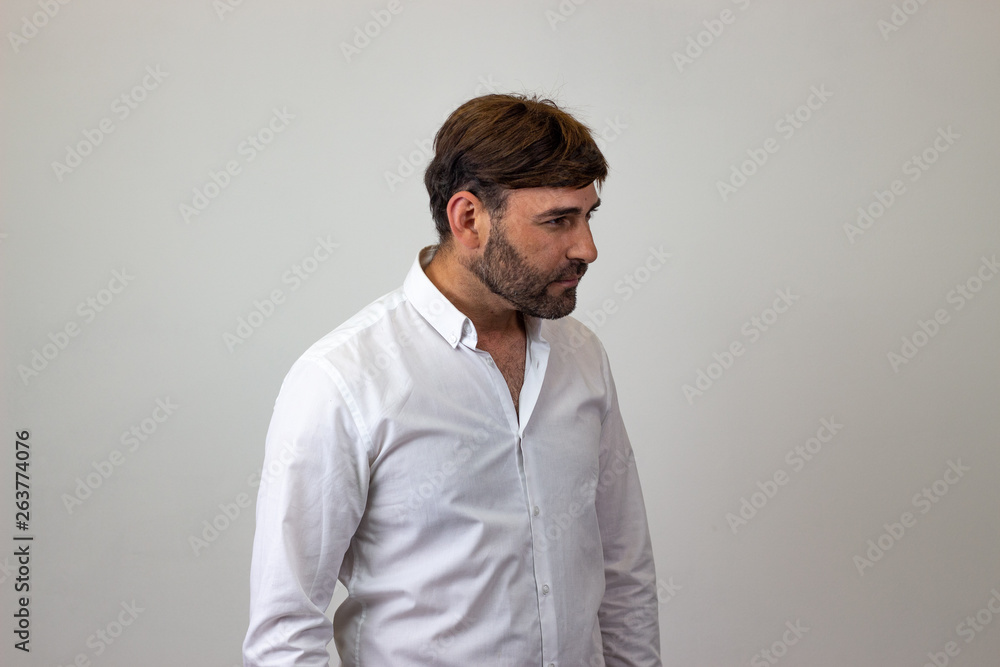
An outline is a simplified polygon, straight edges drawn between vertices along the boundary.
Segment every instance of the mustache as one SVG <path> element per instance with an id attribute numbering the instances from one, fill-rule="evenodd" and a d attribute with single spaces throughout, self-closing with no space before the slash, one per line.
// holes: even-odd
<path id="1" fill-rule="evenodd" d="M 578 266 L 576 270 L 564 276 L 556 279 L 562 281 L 571 280 L 575 279 L 580 278 L 584 275 L 587 269 L 587 265 L 584 263 Z"/>

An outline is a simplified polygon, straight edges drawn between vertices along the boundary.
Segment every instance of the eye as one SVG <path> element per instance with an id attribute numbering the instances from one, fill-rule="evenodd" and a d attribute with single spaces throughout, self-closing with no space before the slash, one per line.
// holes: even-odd
<path id="1" fill-rule="evenodd" d="M 567 220 L 566 216 L 562 216 L 549 221 L 548 220 L 548 224 L 561 225 L 565 224 Z"/>

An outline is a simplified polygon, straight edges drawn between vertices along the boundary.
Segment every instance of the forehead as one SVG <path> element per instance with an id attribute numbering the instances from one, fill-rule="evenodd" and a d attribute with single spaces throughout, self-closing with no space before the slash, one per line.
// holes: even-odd
<path id="1" fill-rule="evenodd" d="M 539 187 L 515 189 L 509 192 L 508 208 L 524 213 L 530 213 L 555 208 L 578 208 L 585 213 L 599 200 L 595 187 L 593 183 L 582 188 L 562 187 Z"/>

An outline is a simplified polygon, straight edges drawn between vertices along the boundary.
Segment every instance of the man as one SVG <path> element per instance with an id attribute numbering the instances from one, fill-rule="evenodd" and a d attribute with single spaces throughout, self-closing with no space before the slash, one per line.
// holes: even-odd
<path id="1" fill-rule="evenodd" d="M 491 94 L 461 105 L 440 128 L 425 179 L 440 244 L 421 249 L 401 287 L 377 300 L 315 344 L 293 366 L 280 389 L 267 437 L 251 572 L 251 615 L 244 646 L 245 666 L 328 665 L 326 645 L 333 638 L 344 666 L 660 666 L 654 563 L 639 482 L 606 353 L 597 338 L 569 314 L 575 307 L 577 282 L 597 256 L 589 225 L 608 168 L 588 129 L 548 100 Z M 339 578 L 349 592 L 330 625 L 324 614 Z"/>

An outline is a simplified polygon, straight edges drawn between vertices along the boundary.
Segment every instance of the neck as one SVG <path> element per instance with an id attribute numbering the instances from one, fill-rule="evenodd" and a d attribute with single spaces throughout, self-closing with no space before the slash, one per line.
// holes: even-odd
<path id="1" fill-rule="evenodd" d="M 459 259 L 456 252 L 446 246 L 441 246 L 435 252 L 433 257 L 424 270 L 427 277 L 455 307 L 472 321 L 480 338 L 488 337 L 501 338 L 511 336 L 518 336 L 524 333 L 523 315 L 507 301 L 488 290 L 482 283 Z"/>

